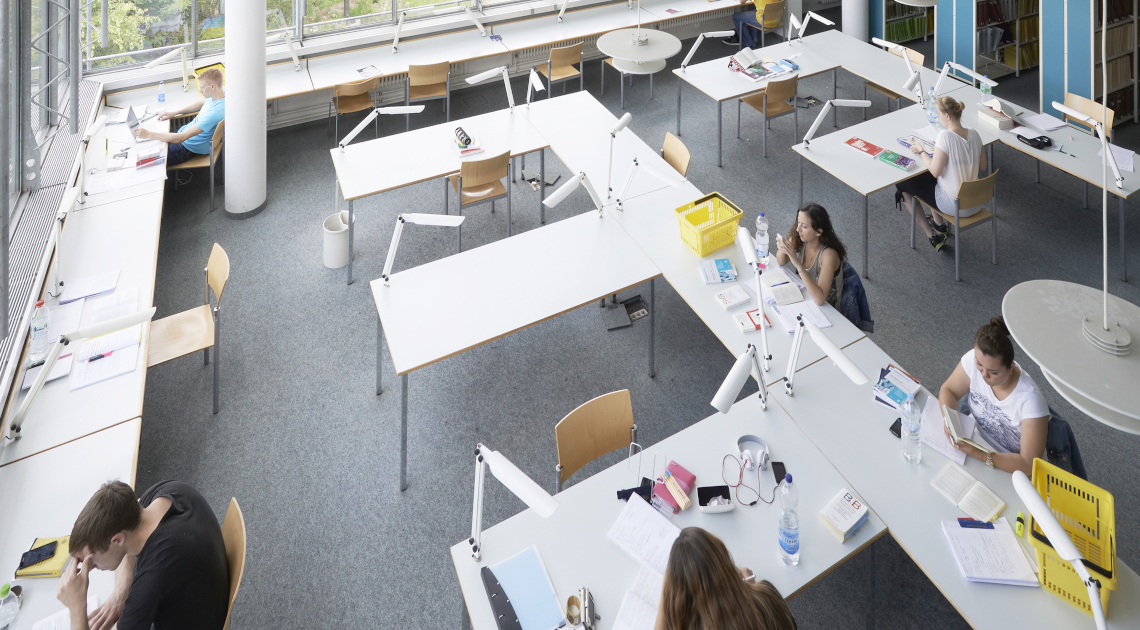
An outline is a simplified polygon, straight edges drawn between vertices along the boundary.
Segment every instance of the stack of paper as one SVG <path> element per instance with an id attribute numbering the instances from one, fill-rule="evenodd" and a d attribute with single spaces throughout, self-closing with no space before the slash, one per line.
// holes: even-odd
<path id="1" fill-rule="evenodd" d="M 56 613 L 44 618 L 32 625 L 32 630 L 70 630 L 71 627 L 69 611 L 65 608 Z M 87 597 L 87 610 L 89 614 L 95 611 L 99 606 L 99 602 L 98 595 L 89 593 Z"/>
<path id="2" fill-rule="evenodd" d="M 942 527 L 961 572 L 968 581 L 1035 587 L 1040 585 L 1020 543 L 1004 517 L 989 525 L 980 527 L 968 522 L 965 526 L 958 521 L 942 520 Z"/>
<path id="3" fill-rule="evenodd" d="M 47 338 L 54 343 L 60 336 L 73 332 L 79 328 L 85 300 L 84 298 L 50 309 L 50 322 L 47 332 Z M 73 355 L 71 351 L 65 349 L 58 359 L 47 379 L 48 382 L 58 379 L 70 373 Z M 21 384 L 21 389 L 29 389 L 43 367 L 42 364 L 30 368 L 26 371 Z"/>
<path id="4" fill-rule="evenodd" d="M 1109 144 L 1114 159 L 1119 170 L 1123 172 L 1134 172 L 1134 160 L 1135 152 L 1112 144 Z M 1104 152 L 1103 148 L 1096 154 L 1103 159 Z"/>
<path id="5" fill-rule="evenodd" d="M 1038 114 L 1022 117 L 1022 121 L 1027 125 L 1045 131 L 1051 131 L 1065 127 L 1067 123 L 1047 113 Z"/>
<path id="6" fill-rule="evenodd" d="M 923 443 L 947 457 L 959 465 L 964 465 L 967 456 L 964 451 L 956 449 L 946 435 L 944 422 L 939 401 L 933 396 L 928 396 L 922 412 L 920 437 Z M 972 415 L 965 415 L 960 417 L 964 433 L 969 436 L 973 435 L 975 420 Z"/>
<path id="7" fill-rule="evenodd" d="M 900 409 L 903 403 L 907 400 L 907 395 L 916 396 L 921 385 L 917 380 L 897 367 L 891 365 L 880 371 L 880 378 L 873 388 L 872 392 L 874 401 L 878 404 L 893 410 Z"/>
<path id="8" fill-rule="evenodd" d="M 109 293 L 115 290 L 119 274 L 118 270 L 88 277 L 67 280 L 64 284 L 64 289 L 59 300 L 59 304 L 67 304 L 83 298 Z"/>
<path id="9" fill-rule="evenodd" d="M 681 531 L 662 514 L 647 503 L 638 495 L 634 494 L 629 498 L 625 507 L 607 536 L 624 551 L 640 562 L 642 566 L 634 583 L 624 597 L 613 626 L 617 630 L 653 630 L 662 589 L 664 574 L 673 542 Z"/>
<path id="10" fill-rule="evenodd" d="M 655 623 L 663 587 L 663 576 L 650 568 L 643 565 L 630 589 L 626 591 L 613 626 L 614 630 L 653 630 Z"/>

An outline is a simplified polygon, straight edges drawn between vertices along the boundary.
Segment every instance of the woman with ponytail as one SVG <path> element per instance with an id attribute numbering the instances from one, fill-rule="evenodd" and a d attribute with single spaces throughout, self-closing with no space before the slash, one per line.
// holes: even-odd
<path id="1" fill-rule="evenodd" d="M 1033 459 L 1044 456 L 1050 414 L 1047 403 L 1036 384 L 1014 359 L 1013 344 L 1003 318 L 997 316 L 977 331 L 973 348 L 965 354 L 940 389 L 939 403 L 955 410 L 963 397 L 968 396 L 969 410 L 976 420 L 975 431 L 997 451 L 991 455 L 970 445 L 962 444 L 956 447 L 993 467 L 1009 472 L 1019 470 L 1031 475 Z"/>

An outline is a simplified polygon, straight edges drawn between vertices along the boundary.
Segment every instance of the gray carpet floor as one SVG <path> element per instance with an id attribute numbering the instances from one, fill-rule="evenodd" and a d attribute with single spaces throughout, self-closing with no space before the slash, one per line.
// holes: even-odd
<path id="1" fill-rule="evenodd" d="M 358 207 L 354 285 L 345 286 L 345 272 L 321 265 L 322 221 L 332 212 L 333 174 L 327 150 L 334 144 L 322 123 L 271 132 L 268 143 L 268 207 L 249 221 L 232 221 L 220 211 L 209 214 L 205 172 L 165 200 L 155 301 L 159 318 L 201 304 L 203 265 L 215 241 L 228 250 L 233 270 L 222 301 L 222 411 L 211 415 L 211 369 L 192 356 L 149 370 L 137 480 L 140 490 L 162 479 L 182 479 L 201 490 L 221 518 L 231 496 L 239 498 L 250 534 L 245 576 L 234 612 L 234 628 L 333 627 L 437 628 L 458 626 L 463 605 L 448 548 L 469 536 L 473 446 L 480 441 L 502 452 L 546 487 L 554 486 L 554 424 L 580 403 L 611 390 L 630 388 L 641 441 L 650 445 L 714 413 L 708 402 L 734 360 L 666 282 L 658 283 L 657 379 L 645 375 L 645 324 L 607 333 L 598 307 L 592 304 L 415 372 L 409 382 L 409 489 L 397 491 L 399 390 L 389 370 L 386 393 L 374 395 L 376 314 L 367 285 L 382 269 L 396 214 L 406 211 L 439 212 L 441 182 L 427 182 L 365 200 Z M 975 329 L 1000 312 L 1002 296 L 1012 285 L 1034 278 L 1056 278 L 1100 286 L 1100 191 L 1083 210 L 1081 182 L 1045 166 L 1040 184 L 1034 183 L 1034 161 L 999 145 L 994 158 L 1000 170 L 999 266 L 989 264 L 989 236 L 984 228 L 963 235 L 963 282 L 953 281 L 953 252 L 908 247 L 909 223 L 888 191 L 870 197 L 871 278 L 866 284 L 876 328 L 872 339 L 928 385 L 936 388 L 971 344 Z M 895 542 L 885 537 L 790 601 L 800 627 L 965 628 L 967 624 Z M 689 88 L 685 94 L 685 141 L 693 156 L 688 178 L 703 191 L 719 191 L 745 209 L 745 226 L 763 209 L 777 231 L 789 230 L 796 206 L 796 168 L 789 117 L 772 122 L 767 160 L 760 157 L 760 115 L 746 110 L 741 141 L 726 123 L 724 168 L 716 168 L 715 103 Z M 1115 493 L 1119 557 L 1140 567 L 1140 500 L 1139 437 L 1119 433 L 1082 415 L 1048 387 L 1036 366 L 1020 353 L 1021 365 L 1042 386 L 1050 403 L 1072 423 L 1092 481 Z M 658 74 L 654 101 L 643 78 L 625 91 L 632 130 L 654 147 L 674 125 L 677 83 L 669 71 Z M 805 198 L 826 206 L 855 263 L 861 265 L 861 198 L 829 174 L 807 165 Z M 450 231 L 418 230 L 405 232 L 396 265 L 398 271 L 446 256 L 454 250 Z M 1132 280 L 1119 281 L 1116 203 L 1110 205 L 1109 288 L 1115 296 L 1140 304 L 1140 255 L 1132 254 Z M 464 232 L 465 248 L 503 238 L 506 215 L 483 208 L 470 213 Z M 456 92 L 454 119 L 502 108 L 501 86 L 494 84 Z M 490 527 L 525 507 L 499 484 L 487 484 L 484 523 Z M 536 192 L 516 184 L 513 230 L 539 229 Z M 575 195 L 546 215 L 551 223 L 588 210 L 586 195 Z M 804 79 L 799 93 L 829 97 L 831 77 Z M 840 96 L 862 94 L 861 80 L 840 70 Z M 1140 149 L 1140 130 L 1130 123 L 1119 130 L 1120 144 Z M 697 53 L 697 61 L 719 58 L 731 49 L 711 40 Z M 619 461 L 613 453 L 577 473 L 571 484 Z M 431 107 L 413 122 L 417 127 L 443 122 L 443 114 Z M 403 131 L 404 120 L 381 117 L 381 136 Z M 597 97 L 598 61 L 586 65 L 586 87 Z M 1140 224 L 1130 203 L 1129 243 L 1140 243 Z M 618 115 L 618 91 L 611 88 L 600 100 Z M 840 128 L 859 122 L 859 113 L 839 111 Z M 567 170 L 548 152 L 549 177 Z M 516 101 L 524 100 L 523 81 L 515 81 Z M 880 96 L 869 115 L 887 111 Z"/>

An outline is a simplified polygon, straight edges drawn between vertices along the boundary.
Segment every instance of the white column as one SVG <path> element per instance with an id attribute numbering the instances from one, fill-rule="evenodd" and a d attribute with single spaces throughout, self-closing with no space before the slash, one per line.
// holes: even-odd
<path id="1" fill-rule="evenodd" d="M 234 218 L 251 216 L 263 208 L 266 201 L 266 139 L 265 0 L 243 0 L 226 3 L 226 19 L 225 58 L 226 74 L 225 209 Z"/>
<path id="2" fill-rule="evenodd" d="M 843 0 L 841 10 L 843 33 L 865 42 L 869 41 L 869 0 Z"/>

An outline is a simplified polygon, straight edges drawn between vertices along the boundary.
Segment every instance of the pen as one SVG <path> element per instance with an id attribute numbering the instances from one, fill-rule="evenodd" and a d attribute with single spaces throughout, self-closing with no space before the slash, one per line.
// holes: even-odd
<path id="1" fill-rule="evenodd" d="M 102 354 L 96 355 L 89 358 L 87 362 L 92 362 L 100 359 L 108 357 L 112 355 L 113 351 L 109 351 Z"/>

